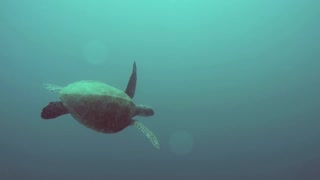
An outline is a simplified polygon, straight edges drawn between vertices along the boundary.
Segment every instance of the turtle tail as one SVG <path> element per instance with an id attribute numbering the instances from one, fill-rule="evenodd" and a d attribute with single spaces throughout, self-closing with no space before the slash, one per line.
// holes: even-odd
<path id="1" fill-rule="evenodd" d="M 156 137 L 144 124 L 139 121 L 135 120 L 133 120 L 132 123 L 132 125 L 136 127 L 143 133 L 145 134 L 143 135 L 146 135 L 155 148 L 156 147 L 158 149 L 160 149 L 160 145 Z"/>
<path id="2" fill-rule="evenodd" d="M 69 113 L 68 109 L 63 105 L 63 102 L 59 101 L 57 102 L 51 102 L 46 106 L 42 109 L 41 116 L 42 119 L 52 119 L 65 114 Z"/>

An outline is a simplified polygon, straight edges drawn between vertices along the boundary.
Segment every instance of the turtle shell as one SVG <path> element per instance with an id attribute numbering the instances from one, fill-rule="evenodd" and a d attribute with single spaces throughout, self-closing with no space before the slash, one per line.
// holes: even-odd
<path id="1" fill-rule="evenodd" d="M 134 113 L 136 109 L 135 105 L 132 101 L 130 97 L 124 92 L 118 89 L 101 82 L 95 81 L 79 81 L 68 85 L 60 91 L 59 96 L 62 101 L 64 106 L 68 109 L 70 114 L 78 121 L 85 126 L 97 131 L 107 133 L 115 133 L 120 131 L 126 127 L 131 124 Z"/>

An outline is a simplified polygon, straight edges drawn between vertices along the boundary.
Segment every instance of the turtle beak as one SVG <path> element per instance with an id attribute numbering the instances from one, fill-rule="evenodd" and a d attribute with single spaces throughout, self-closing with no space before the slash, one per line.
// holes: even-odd
<path id="1" fill-rule="evenodd" d="M 140 116 L 143 116 L 148 117 L 149 116 L 153 116 L 155 112 L 154 111 L 151 107 L 144 105 L 141 112 Z"/>
<path id="2" fill-rule="evenodd" d="M 150 108 L 151 109 L 146 110 L 149 111 L 146 113 L 150 116 L 153 116 L 155 112 L 154 111 L 154 110 Z"/>

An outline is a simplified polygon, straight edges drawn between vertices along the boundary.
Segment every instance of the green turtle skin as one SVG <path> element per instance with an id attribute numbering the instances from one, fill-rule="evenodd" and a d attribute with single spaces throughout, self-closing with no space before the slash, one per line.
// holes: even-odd
<path id="1" fill-rule="evenodd" d="M 128 95 L 122 91 L 118 89 L 101 82 L 95 81 L 80 81 L 70 84 L 62 89 L 59 93 L 59 97 L 72 116 L 79 122 L 87 127 L 99 132 L 108 133 L 115 133 L 120 131 L 132 124 L 132 118 L 136 113 L 136 106 Z"/>

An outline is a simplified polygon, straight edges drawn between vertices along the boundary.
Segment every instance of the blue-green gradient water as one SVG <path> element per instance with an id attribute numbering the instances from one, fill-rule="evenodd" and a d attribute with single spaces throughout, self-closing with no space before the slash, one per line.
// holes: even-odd
<path id="1" fill-rule="evenodd" d="M 271 0 L 254 1 L 249 0 L 98 0 L 27 0 L 0 0 L 0 180 L 156 180 L 160 179 L 195 180 L 320 180 L 320 95 L 320 34 L 320 2 L 315 0 L 285 0 L 281 1 Z M 136 117 L 157 135 L 161 146 L 160 150 L 155 149 L 144 135 L 132 126 L 116 134 L 101 134 L 83 126 L 68 115 L 51 120 L 41 120 L 40 115 L 41 109 L 51 101 L 58 101 L 57 94 L 47 91 L 42 83 L 50 83 L 63 86 L 79 80 L 99 80 L 124 90 L 130 77 L 133 60 L 137 62 L 138 76 L 135 103 L 151 105 L 155 111 L 154 117 Z"/>

